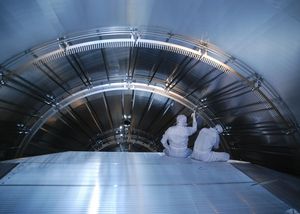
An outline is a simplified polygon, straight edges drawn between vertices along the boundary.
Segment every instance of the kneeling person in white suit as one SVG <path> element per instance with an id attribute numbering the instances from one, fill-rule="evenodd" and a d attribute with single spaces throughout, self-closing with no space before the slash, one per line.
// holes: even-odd
<path id="1" fill-rule="evenodd" d="M 176 126 L 169 127 L 163 136 L 161 140 L 161 142 L 165 149 L 164 148 L 164 153 L 169 156 L 183 158 L 187 157 L 192 153 L 191 149 L 187 148 L 188 144 L 188 137 L 197 131 L 197 124 L 195 116 L 195 113 L 194 113 L 191 115 L 193 119 L 193 123 L 192 127 L 187 127 L 187 119 L 185 115 L 178 115 L 176 119 L 177 119 L 177 123 Z"/>
<path id="2" fill-rule="evenodd" d="M 194 145 L 193 152 L 191 157 L 198 160 L 210 162 L 213 161 L 225 161 L 229 160 L 229 154 L 224 152 L 215 152 L 211 150 L 213 149 L 217 149 L 219 148 L 220 138 L 219 134 L 223 132 L 223 128 L 219 125 L 217 125 L 213 128 L 205 128 L 201 129 L 197 138 Z"/>

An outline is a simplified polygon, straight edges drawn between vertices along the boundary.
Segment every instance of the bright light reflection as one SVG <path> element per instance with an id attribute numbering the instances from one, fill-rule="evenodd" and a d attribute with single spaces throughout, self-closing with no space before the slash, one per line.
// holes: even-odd
<path id="1" fill-rule="evenodd" d="M 99 174 L 99 170 L 100 166 L 99 167 L 97 170 L 96 178 L 95 182 L 95 186 L 93 188 L 90 200 L 89 199 L 88 214 L 94 214 L 99 213 L 100 201 L 101 201 L 100 194 L 100 188 L 98 179 Z"/>
<path id="2" fill-rule="evenodd" d="M 88 210 L 88 214 L 94 214 L 99 213 L 99 209 L 100 203 L 99 205 L 100 199 L 100 194 L 98 181 L 94 187 L 93 192 L 94 193 L 92 193 L 90 201 Z"/>

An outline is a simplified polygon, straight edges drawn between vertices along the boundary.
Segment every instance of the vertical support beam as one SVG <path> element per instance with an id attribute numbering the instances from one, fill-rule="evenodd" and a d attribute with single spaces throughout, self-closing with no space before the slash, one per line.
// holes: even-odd
<path id="1" fill-rule="evenodd" d="M 143 112 L 137 126 L 138 130 L 139 128 L 141 123 L 145 115 L 149 110 L 153 101 L 153 93 L 151 93 L 149 97 L 146 105 L 145 106 L 143 110 Z"/>
<path id="2" fill-rule="evenodd" d="M 103 133 L 100 122 L 97 120 L 96 113 L 94 109 L 88 99 L 89 98 L 85 98 L 86 100 L 86 101 L 85 105 L 89 112 L 90 116 L 91 116 L 94 123 L 98 129 L 100 133 Z"/>
<path id="3" fill-rule="evenodd" d="M 193 91 L 188 94 L 184 96 L 186 98 L 193 94 L 194 93 L 199 90 L 201 90 L 207 85 L 218 78 L 224 74 L 222 71 L 221 73 L 220 73 L 211 79 L 195 88 Z"/>
<path id="4" fill-rule="evenodd" d="M 29 114 L 29 113 L 17 110 L 5 107 L 1 107 L 0 105 L 0 109 L 14 113 L 24 116 L 34 117 L 38 118 L 38 116 L 34 114 Z"/>
<path id="5" fill-rule="evenodd" d="M 50 105 L 50 104 L 45 98 L 29 92 L 27 92 L 16 87 L 10 85 L 6 83 L 5 86 L 16 91 L 20 92 L 20 93 L 32 98 L 42 103 L 45 103 Z"/>
<path id="6" fill-rule="evenodd" d="M 45 70 L 39 65 L 35 63 L 34 62 L 35 67 L 39 70 L 45 75 L 58 86 L 63 89 L 66 93 L 70 95 L 71 93 L 59 82 L 49 74 L 47 74 L 49 73 Z M 46 67 L 50 72 L 51 73 L 57 78 L 56 76 L 58 76 L 54 71 L 50 70 L 48 69 L 50 69 L 49 66 L 45 65 Z M 61 81 L 63 81 L 60 78 L 58 79 Z M 45 64 L 44 62 L 43 64 Z"/>
<path id="7" fill-rule="evenodd" d="M 164 55 L 165 51 L 164 53 L 161 49 L 158 55 L 159 60 L 160 59 L 158 63 L 154 65 L 152 70 L 151 72 L 152 74 L 150 78 L 149 79 L 148 84 L 152 84 L 151 83 L 159 69 L 160 65 L 164 62 L 165 58 L 165 53 Z M 173 35 L 174 34 L 170 33 L 168 38 L 167 38 L 165 42 L 169 42 L 169 41 Z"/>
<path id="8" fill-rule="evenodd" d="M 86 70 L 84 69 L 79 56 L 77 55 L 79 54 L 74 53 L 76 54 L 71 55 L 72 59 L 75 63 L 76 67 L 78 68 L 80 72 L 84 77 L 86 81 L 86 82 L 88 85 L 92 85 L 91 80 L 91 79 L 88 72 L 84 71 Z"/>
<path id="9" fill-rule="evenodd" d="M 50 67 L 50 66 L 46 64 L 43 60 L 39 60 L 38 63 L 33 63 L 33 65 L 45 75 L 52 81 L 61 88 L 67 93 L 70 95 L 70 92 L 60 83 L 64 82 Z M 31 52 L 31 55 L 35 58 L 37 59 L 39 57 L 33 52 Z M 46 68 L 46 70 L 41 67 L 41 65 L 45 67 L 43 68 Z M 53 76 L 55 77 L 52 77 Z"/>
<path id="10" fill-rule="evenodd" d="M 185 56 L 185 57 L 178 66 L 175 67 L 175 68 L 169 76 L 167 77 L 166 82 L 166 87 L 167 87 L 171 86 L 178 76 L 180 76 L 182 71 L 192 62 L 193 58 L 188 57 L 190 56 Z"/>
<path id="11" fill-rule="evenodd" d="M 78 70 L 72 62 L 73 61 L 69 58 L 71 57 L 67 55 L 64 57 L 68 60 L 67 61 L 72 68 L 80 79 L 85 86 L 88 86 L 88 84 L 82 77 L 80 71 L 78 71 Z"/>
<path id="12" fill-rule="evenodd" d="M 104 105 L 106 110 L 107 115 L 111 129 L 114 129 L 114 126 L 111 114 L 110 109 L 108 105 L 106 94 L 105 92 L 103 93 L 102 93 Z"/>
<path id="13" fill-rule="evenodd" d="M 130 127 L 128 131 L 128 141 L 131 141 L 132 131 L 135 128 L 133 127 L 135 120 L 135 116 L 134 111 L 135 103 L 136 95 L 135 90 L 132 90 L 131 103 L 130 113 L 131 117 L 131 122 Z"/>
<path id="14" fill-rule="evenodd" d="M 125 98 L 123 90 L 121 93 L 121 104 L 122 116 L 125 115 Z"/>
<path id="15" fill-rule="evenodd" d="M 248 88 L 248 86 L 244 85 L 243 84 L 244 81 L 240 81 L 238 80 L 236 81 L 235 81 L 229 84 L 224 86 L 224 87 L 219 88 L 219 89 L 212 92 L 206 96 L 209 99 L 213 99 L 214 97 L 218 97 L 224 95 L 222 94 L 231 93 L 233 90 L 238 89 Z"/>
<path id="16" fill-rule="evenodd" d="M 17 104 L 13 102 L 1 99 L 0 98 L 0 103 L 1 103 L 15 107 L 19 109 L 24 109 L 28 108 L 27 106 L 23 105 Z M 36 113 L 39 111 L 33 107 L 30 108 Z"/>
<path id="17" fill-rule="evenodd" d="M 175 81 L 175 80 L 174 78 L 175 83 L 169 83 L 169 85 L 168 89 L 170 90 L 174 88 L 183 78 L 197 66 L 201 61 L 196 61 L 192 66 L 185 71 L 178 74 L 176 78 L 178 77 L 179 78 Z"/>
<path id="18" fill-rule="evenodd" d="M 227 100 L 228 100 L 239 97 L 248 93 L 252 92 L 252 91 L 248 89 L 248 90 L 234 95 L 221 98 L 217 98 L 206 100 L 207 104 L 208 102 L 209 104 L 210 105 L 226 101 Z M 239 91 L 241 90 L 236 90 L 231 93 L 234 93 Z"/>
<path id="19" fill-rule="evenodd" d="M 69 109 L 66 108 L 66 111 L 76 123 L 82 132 L 90 141 L 94 141 L 95 142 L 92 136 L 90 136 L 90 134 L 86 132 L 86 131 L 82 125 L 83 122 L 86 125 L 86 122 L 84 121 L 81 120 L 83 119 L 79 118 L 78 117 L 76 113 L 73 109 L 73 108 L 69 106 Z"/>
<path id="20" fill-rule="evenodd" d="M 137 60 L 138 55 L 138 51 L 139 51 L 137 47 L 136 48 L 135 46 L 130 48 L 129 61 L 128 60 L 129 64 L 127 73 L 127 77 L 130 79 L 133 79 L 134 74 Z"/>
<path id="21" fill-rule="evenodd" d="M 166 109 L 167 106 L 170 101 L 170 99 L 168 98 L 161 109 L 157 114 L 153 116 L 153 118 L 150 124 L 151 125 L 149 125 L 144 129 L 147 131 L 149 130 L 150 126 L 152 126 L 154 121 L 158 118 L 161 118 L 163 114 L 165 109 Z"/>
<path id="22" fill-rule="evenodd" d="M 40 129 L 42 130 L 61 140 L 62 140 L 63 143 L 68 142 L 70 141 L 68 140 L 72 140 L 72 142 L 76 142 L 78 144 L 82 146 L 85 146 L 85 148 L 88 144 L 82 142 L 77 139 L 76 137 L 72 136 L 68 136 L 68 138 L 64 135 L 63 135 L 58 131 L 60 130 L 58 130 L 53 127 L 49 125 L 43 125 L 45 126 Z"/>
<path id="23" fill-rule="evenodd" d="M 108 83 L 109 82 L 110 82 L 109 74 L 107 62 L 106 57 L 104 50 L 105 49 L 101 49 L 101 54 L 104 65 L 106 75 Z"/>

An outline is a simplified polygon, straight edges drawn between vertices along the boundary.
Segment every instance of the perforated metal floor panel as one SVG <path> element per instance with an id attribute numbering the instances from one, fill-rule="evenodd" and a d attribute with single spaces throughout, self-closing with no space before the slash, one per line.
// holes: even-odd
<path id="1" fill-rule="evenodd" d="M 119 213 L 257 213 L 284 213 L 289 207 L 270 193 L 260 186 L 247 176 L 235 168 L 229 163 L 207 163 L 186 159 L 178 159 L 167 157 L 159 153 L 125 153 L 79 152 L 68 152 L 11 161 L 9 162 L 19 162 L 18 166 L 0 180 L 0 213 Z"/>

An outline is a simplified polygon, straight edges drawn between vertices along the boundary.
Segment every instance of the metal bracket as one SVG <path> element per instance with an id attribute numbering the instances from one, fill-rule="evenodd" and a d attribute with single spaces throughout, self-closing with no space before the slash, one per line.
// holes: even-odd
<path id="1" fill-rule="evenodd" d="M 58 103 L 56 99 L 53 95 L 47 94 L 46 93 L 46 98 L 48 99 L 44 100 L 44 104 L 45 103 L 48 105 L 52 105 L 50 106 L 55 107 L 59 105 L 59 101 Z"/>
<path id="2" fill-rule="evenodd" d="M 23 123 L 19 123 L 16 125 L 17 127 L 18 134 L 22 134 L 27 135 L 31 130 L 26 127 Z"/>
<path id="3" fill-rule="evenodd" d="M 4 73 L 1 71 L 0 74 L 0 87 L 4 87 L 2 86 L 6 85 L 6 82 Z"/>
<path id="4" fill-rule="evenodd" d="M 65 37 L 60 37 L 58 38 L 57 39 L 57 40 L 59 44 L 58 44 L 60 49 L 63 49 L 65 52 L 68 45 L 65 41 Z"/>
<path id="5" fill-rule="evenodd" d="M 131 39 L 135 41 L 135 45 L 136 45 L 141 37 L 137 29 L 135 28 L 133 29 L 132 30 L 131 35 Z"/>
<path id="6" fill-rule="evenodd" d="M 253 91 L 259 89 L 262 85 L 263 80 L 262 76 L 258 75 L 259 74 L 255 74 L 256 78 L 252 83 L 253 83 L 252 89 L 251 90 Z"/>
<path id="7" fill-rule="evenodd" d="M 207 101 L 207 97 L 200 99 L 200 102 L 203 103 Z"/>

